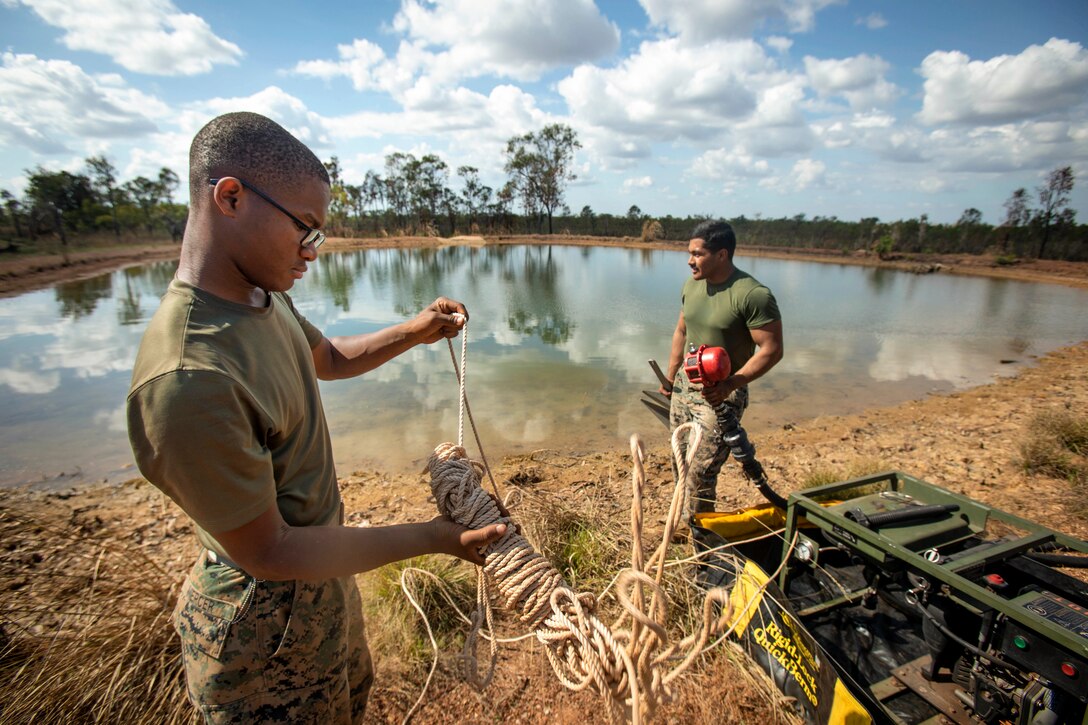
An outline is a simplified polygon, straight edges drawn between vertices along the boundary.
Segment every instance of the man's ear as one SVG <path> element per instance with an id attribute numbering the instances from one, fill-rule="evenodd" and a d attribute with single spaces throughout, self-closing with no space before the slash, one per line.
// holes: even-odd
<path id="1" fill-rule="evenodd" d="M 226 216 L 233 217 L 237 216 L 238 203 L 244 188 L 238 180 L 231 177 L 225 177 L 220 179 L 212 190 L 213 202 L 222 214 Z"/>

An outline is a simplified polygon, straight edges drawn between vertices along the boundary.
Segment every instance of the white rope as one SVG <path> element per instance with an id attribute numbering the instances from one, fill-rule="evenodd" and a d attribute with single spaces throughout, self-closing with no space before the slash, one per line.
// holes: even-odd
<path id="1" fill-rule="evenodd" d="M 481 465 L 468 459 L 463 448 L 449 443 L 438 446 L 430 460 L 431 486 L 439 512 L 472 529 L 505 522 L 509 531 L 485 550 L 484 588 L 490 585 L 505 609 L 514 613 L 522 623 L 533 629 L 562 685 L 574 691 L 592 689 L 607 699 L 612 717 L 639 723 L 654 712 L 659 703 L 673 699 L 669 684 L 693 663 L 708 642 L 723 630 L 732 610 L 726 590 L 718 588 L 705 593 L 702 624 L 696 633 L 670 644 L 666 629 L 668 602 L 661 584 L 669 541 L 682 516 L 687 475 L 702 434 L 701 428 L 688 424 L 674 433 L 674 444 L 682 434 L 690 434 L 688 458 L 680 457 L 681 483 L 676 487 L 662 542 L 646 565 L 640 565 L 642 541 L 641 527 L 642 449 L 639 439 L 632 436 L 634 500 L 632 519 L 632 566 L 617 578 L 617 597 L 625 613 L 611 628 L 602 623 L 594 613 L 596 598 L 590 593 L 575 594 L 551 564 L 533 548 L 480 486 Z M 619 626 L 629 618 L 631 623 L 627 630 Z"/>
<path id="2" fill-rule="evenodd" d="M 661 542 L 647 563 L 642 560 L 642 530 L 643 448 L 638 436 L 631 436 L 633 504 L 631 568 L 620 573 L 615 580 L 617 598 L 624 611 L 611 628 L 603 624 L 593 613 L 597 600 L 591 593 L 575 593 L 555 568 L 524 537 L 511 518 L 501 513 L 496 499 L 484 492 L 479 481 L 484 470 L 496 486 L 489 465 L 468 459 L 463 443 L 463 421 L 466 411 L 479 446 L 479 435 L 468 404 L 466 391 L 467 327 L 459 367 L 450 341 L 449 348 L 460 387 L 458 444 L 444 443 L 436 448 L 428 463 L 432 490 L 439 512 L 466 527 L 474 529 L 505 522 L 507 533 L 483 550 L 485 565 L 478 569 L 477 607 L 461 658 L 466 678 L 478 687 L 485 687 L 494 676 L 497 654 L 490 601 L 493 591 L 504 607 L 535 633 L 562 685 L 576 692 L 591 688 L 608 701 L 610 717 L 639 724 L 653 714 L 659 704 L 673 699 L 670 684 L 694 662 L 710 641 L 723 632 L 734 608 L 724 587 L 709 590 L 703 598 L 703 621 L 697 632 L 670 644 L 667 629 L 668 597 L 661 585 L 670 541 L 686 509 L 691 464 L 704 434 L 700 426 L 690 423 L 677 427 L 672 436 L 672 449 L 679 472 Z M 486 675 L 481 676 L 474 651 L 485 622 L 491 646 L 491 660 Z M 406 717 L 406 723 L 422 701 L 437 662 L 437 647 L 427 625 L 436 656 L 422 694 Z M 685 457 L 679 444 L 685 434 L 688 438 Z M 412 603 L 422 615 L 422 609 L 413 599 Z M 630 628 L 621 627 L 629 618 Z"/>

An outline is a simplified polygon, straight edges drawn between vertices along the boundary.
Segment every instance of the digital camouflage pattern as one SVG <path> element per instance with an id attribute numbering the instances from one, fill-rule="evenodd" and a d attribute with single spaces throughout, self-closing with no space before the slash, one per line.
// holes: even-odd
<path id="1" fill-rule="evenodd" d="M 674 380 L 670 408 L 670 430 L 675 430 L 679 425 L 692 421 L 698 422 L 704 429 L 703 439 L 691 465 L 691 477 L 692 485 L 688 492 L 689 509 L 686 513 L 689 518 L 695 514 L 714 511 L 717 497 L 717 478 L 730 453 L 729 448 L 722 440 L 715 413 L 710 405 L 702 396 L 702 385 L 690 382 L 681 370 Z M 734 390 L 726 401 L 739 420 L 748 406 L 749 395 L 747 386 Z M 687 438 L 679 440 L 682 456 L 687 457 Z M 674 463 L 674 477 L 678 474 Z"/>
<path id="2" fill-rule="evenodd" d="M 361 723 L 373 677 L 372 664 L 366 640 L 359 593 L 352 577 L 319 581 L 262 582 L 229 565 L 211 562 L 201 555 L 184 583 L 174 615 L 174 625 L 181 639 L 183 660 L 190 700 L 208 723 Z"/>

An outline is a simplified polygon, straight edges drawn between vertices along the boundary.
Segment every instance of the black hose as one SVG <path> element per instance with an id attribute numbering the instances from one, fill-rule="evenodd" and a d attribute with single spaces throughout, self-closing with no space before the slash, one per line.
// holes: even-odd
<path id="1" fill-rule="evenodd" d="M 1004 668 L 1009 671 L 1018 672 L 1022 671 L 1021 668 L 995 655 L 990 654 L 986 652 L 956 635 L 931 614 L 921 602 L 916 602 L 915 605 L 925 618 L 944 635 L 962 646 L 976 655 Z"/>
<path id="2" fill-rule="evenodd" d="M 714 407 L 723 442 L 728 446 L 732 455 L 742 466 L 745 476 L 753 483 L 768 502 L 784 511 L 787 509 L 787 500 L 770 487 L 762 466 L 755 457 L 755 447 L 749 440 L 735 413 L 723 400 Z"/>
<path id="3" fill-rule="evenodd" d="M 1042 553 L 1032 551 L 1025 554 L 1028 558 L 1037 562 L 1054 566 L 1073 568 L 1088 568 L 1088 557 L 1069 555 Z"/>

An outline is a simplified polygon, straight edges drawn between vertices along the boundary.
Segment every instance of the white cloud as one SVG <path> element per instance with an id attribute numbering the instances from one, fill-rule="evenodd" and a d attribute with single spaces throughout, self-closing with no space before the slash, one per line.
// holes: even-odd
<path id="1" fill-rule="evenodd" d="M 777 84 L 776 70 L 761 46 L 752 41 L 722 42 L 699 49 L 687 48 L 675 39 L 643 43 L 637 52 L 612 69 L 582 64 L 558 84 L 558 90 L 568 104 L 572 118 L 581 123 L 634 135 L 653 135 L 657 140 L 711 137 L 754 113 L 763 88 Z"/>
<path id="2" fill-rule="evenodd" d="M 690 174 L 701 178 L 712 179 L 727 179 L 735 177 L 755 178 L 768 176 L 771 172 L 770 164 L 765 159 L 757 159 L 742 146 L 731 149 L 715 149 L 705 152 L 695 159 L 688 170 Z"/>
<path id="3" fill-rule="evenodd" d="M 858 18 L 855 22 L 856 25 L 862 25 L 872 30 L 881 29 L 887 26 L 888 24 L 887 20 L 879 13 L 872 13 L 872 14 Z"/>
<path id="4" fill-rule="evenodd" d="M 770 176 L 759 181 L 759 187 L 770 190 L 780 194 L 796 193 L 816 187 L 821 187 L 829 185 L 826 178 L 826 166 L 823 162 L 813 159 L 806 158 L 797 160 L 785 176 Z"/>
<path id="5" fill-rule="evenodd" d="M 623 183 L 623 188 L 625 192 L 629 192 L 635 189 L 652 187 L 653 183 L 652 177 L 648 176 L 643 176 L 639 177 L 626 178 Z"/>
<path id="6" fill-rule="evenodd" d="M 757 3 L 746 0 L 687 0 L 680 2 L 673 0 L 639 0 L 653 24 L 664 27 L 687 42 L 700 43 L 716 39 L 741 38 L 749 37 L 758 29 L 765 26 L 774 28 L 783 27 L 790 32 L 805 32 L 813 29 L 817 11 L 842 0 L 763 0 Z"/>
<path id="7" fill-rule="evenodd" d="M 452 139 L 451 147 L 463 144 L 478 158 L 501 157 L 501 150 L 511 136 L 535 130 L 555 120 L 536 107 L 535 97 L 514 86 L 503 85 L 493 88 L 487 96 L 464 88 L 441 91 L 441 102 L 390 113 L 366 111 L 323 120 L 324 125 L 337 140 L 360 138 L 376 138 L 386 135 L 400 135 L 410 128 L 413 135 L 442 134 Z"/>
<path id="8" fill-rule="evenodd" d="M 877 107 L 883 107 L 893 102 L 899 94 L 898 88 L 884 78 L 891 66 L 880 57 L 863 54 L 849 58 L 821 60 L 811 56 L 804 57 L 805 70 L 812 86 L 821 97 L 843 96 L 853 109 L 862 111 Z"/>
<path id="9" fill-rule="evenodd" d="M 925 79 L 923 106 L 918 118 L 926 124 L 997 124 L 1040 117 L 1049 113 L 1069 113 L 1077 109 L 1083 110 L 1088 93 L 1088 52 L 1079 43 L 1053 38 L 1042 45 L 1031 45 L 1017 56 L 1001 55 L 985 61 L 973 61 L 964 53 L 956 51 L 940 51 L 932 53 L 923 60 L 920 72 Z"/>
<path id="10" fill-rule="evenodd" d="M 228 112 L 247 111 L 264 115 L 280 124 L 300 140 L 312 148 L 330 147 L 332 143 L 328 123 L 323 117 L 309 109 L 306 103 L 276 86 L 269 86 L 254 94 L 242 97 L 212 98 L 190 106 L 180 114 L 178 120 L 183 131 L 190 139 L 206 123 L 214 117 Z"/>
<path id="11" fill-rule="evenodd" d="M 93 140 L 144 137 L 156 129 L 155 119 L 167 116 L 170 110 L 159 100 L 129 87 L 117 76 L 112 74 L 92 76 L 73 63 L 61 60 L 43 60 L 33 55 L 4 53 L 0 57 L 0 95 L 4 100 L 0 110 L 0 141 L 26 147 L 38 153 L 58 153 L 66 151 L 73 137 Z"/>
<path id="12" fill-rule="evenodd" d="M 783 54 L 787 52 L 792 48 L 793 40 L 789 38 L 781 36 L 770 36 L 763 41 L 770 47 L 779 53 Z"/>
<path id="13" fill-rule="evenodd" d="M 405 0 L 393 23 L 394 29 L 425 45 L 450 49 L 442 56 L 442 65 L 459 77 L 491 74 L 522 79 L 535 79 L 544 71 L 557 66 L 572 64 L 611 54 L 618 48 L 620 35 L 618 27 L 604 18 L 592 0 L 551 0 L 547 2 L 510 2 L 506 0 Z"/>
<path id="14" fill-rule="evenodd" d="M 823 184 L 826 170 L 825 163 L 811 159 L 800 159 L 794 165 L 791 171 L 791 176 L 795 183 L 797 191 L 807 189 L 815 185 Z"/>
<path id="15" fill-rule="evenodd" d="M 326 79 L 348 77 L 356 90 L 381 90 L 407 107 L 436 107 L 442 100 L 444 90 L 467 78 L 490 76 L 531 82 L 550 69 L 610 55 L 619 47 L 619 28 L 604 18 L 590 0 L 563 0 L 544 3 L 512 3 L 499 0 L 405 0 L 392 25 L 403 37 L 393 58 L 370 40 L 362 39 L 337 46 L 337 60 L 305 60 L 294 65 L 293 73 Z"/>
<path id="16" fill-rule="evenodd" d="M 143 0 L 136 2 L 121 0 L 95 0 L 91 2 L 72 2 L 64 0 L 19 0 L 47 23 L 66 31 L 60 40 L 67 48 L 104 54 L 123 67 L 134 72 L 159 75 L 192 75 L 209 72 L 216 64 L 236 64 L 243 53 L 238 46 L 215 35 L 206 21 L 194 14 L 180 12 L 170 0 Z"/>
<path id="17" fill-rule="evenodd" d="M 972 128 L 950 127 L 937 129 L 928 134 L 924 141 L 931 157 L 943 171 L 997 173 L 1065 165 L 1075 160 L 1088 160 L 1088 144 L 1078 137 L 1078 129 L 1085 128 L 1085 122 L 1044 122 L 1040 121 Z"/>
<path id="18" fill-rule="evenodd" d="M 342 76 L 350 79 L 354 88 L 361 91 L 381 88 L 376 70 L 387 62 L 385 52 L 377 45 L 366 39 L 356 39 L 350 44 L 337 44 L 338 60 L 308 60 L 298 62 L 293 71 L 299 74 L 329 80 Z"/>

